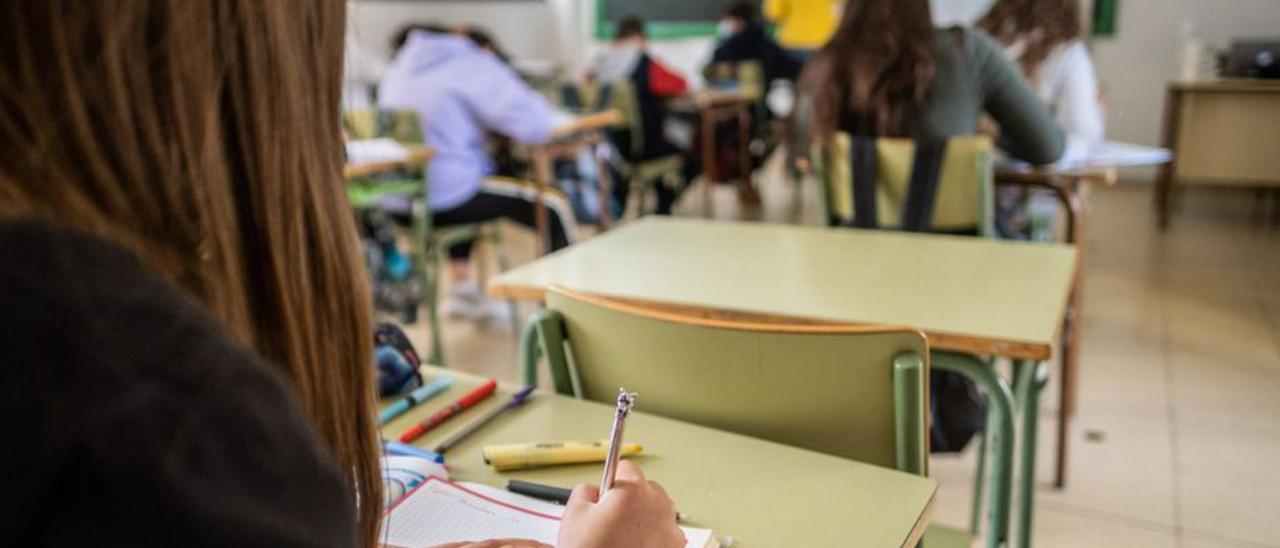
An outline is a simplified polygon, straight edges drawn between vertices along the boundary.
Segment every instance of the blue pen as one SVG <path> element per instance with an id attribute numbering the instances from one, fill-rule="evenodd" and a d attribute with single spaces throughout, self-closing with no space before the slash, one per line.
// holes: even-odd
<path id="1" fill-rule="evenodd" d="M 385 450 L 388 455 L 397 456 L 408 456 L 424 458 L 437 463 L 444 463 L 443 456 L 434 452 L 396 441 L 390 440 L 383 440 Z"/>
<path id="2" fill-rule="evenodd" d="M 379 424 L 385 424 L 414 406 L 425 401 L 449 388 L 452 382 L 451 377 L 445 376 L 436 379 L 412 391 L 405 397 L 391 404 L 379 412 Z"/>

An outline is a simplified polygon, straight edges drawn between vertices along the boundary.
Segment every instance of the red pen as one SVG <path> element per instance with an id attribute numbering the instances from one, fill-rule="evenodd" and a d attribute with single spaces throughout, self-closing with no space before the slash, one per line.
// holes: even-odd
<path id="1" fill-rule="evenodd" d="M 399 441 L 403 443 L 409 443 L 446 421 L 455 415 L 473 406 L 477 403 L 492 395 L 496 389 L 496 380 L 491 379 L 484 384 L 463 395 L 456 402 L 432 415 L 422 422 L 413 426 L 400 435 Z"/>

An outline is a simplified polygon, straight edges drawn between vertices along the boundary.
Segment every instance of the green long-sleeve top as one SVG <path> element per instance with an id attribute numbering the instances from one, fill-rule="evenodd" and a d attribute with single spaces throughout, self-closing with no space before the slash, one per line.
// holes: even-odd
<path id="1" fill-rule="evenodd" d="M 1065 138 L 1048 111 L 1027 86 L 1018 68 L 1006 58 L 1000 47 L 981 30 L 940 29 L 934 32 L 936 72 L 928 95 L 913 124 L 915 137 L 933 139 L 976 133 L 979 116 L 985 111 L 1000 125 L 1001 133 L 998 146 L 1016 158 L 1035 164 L 1049 164 L 1060 158 L 1065 146 Z"/>
<path id="2" fill-rule="evenodd" d="M 985 111 L 1000 124 L 1001 132 L 999 147 L 1017 158 L 1035 164 L 1047 164 L 1058 160 L 1065 148 L 1065 137 L 1046 108 L 1027 86 L 1018 68 L 1008 60 L 1003 51 L 989 36 L 978 30 L 955 30 L 941 29 L 935 32 L 936 74 L 931 91 L 916 126 L 919 137 L 940 137 L 976 133 L 978 116 Z"/>

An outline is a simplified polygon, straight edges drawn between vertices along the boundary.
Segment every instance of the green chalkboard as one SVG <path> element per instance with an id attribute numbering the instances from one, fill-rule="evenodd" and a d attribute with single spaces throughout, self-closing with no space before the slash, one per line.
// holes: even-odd
<path id="1" fill-rule="evenodd" d="M 596 34 L 599 39 L 610 39 L 613 34 L 613 23 L 619 18 L 632 15 L 645 19 L 648 36 L 656 39 L 707 36 L 714 35 L 717 22 L 726 8 L 741 0 L 596 0 L 596 13 L 597 17 Z M 756 2 L 758 13 L 761 2 Z"/>

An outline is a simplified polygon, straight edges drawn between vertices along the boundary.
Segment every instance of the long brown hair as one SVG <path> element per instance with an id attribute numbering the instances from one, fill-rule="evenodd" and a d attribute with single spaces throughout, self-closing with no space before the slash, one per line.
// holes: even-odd
<path id="1" fill-rule="evenodd" d="M 809 64 L 802 78 L 802 86 L 813 99 L 815 133 L 827 137 L 832 131 L 844 130 L 866 135 L 905 136 L 910 134 L 912 118 L 926 98 L 936 71 L 934 47 L 935 36 L 928 0 L 854 0 L 846 2 L 843 16 L 833 36 Z"/>
<path id="2" fill-rule="evenodd" d="M 1028 79 L 1037 79 L 1039 67 L 1058 46 L 1079 39 L 1083 33 L 1079 0 L 997 0 L 989 12 L 976 24 L 990 34 L 1000 43 L 1007 46 L 1022 42 L 1024 49 L 1018 62 Z"/>
<path id="3" fill-rule="evenodd" d="M 6 30 L 0 34 L 0 218 L 40 219 L 92 233 L 132 251 L 144 264 L 212 313 L 235 339 L 258 352 L 289 378 L 309 418 L 338 459 L 358 501 L 363 543 L 376 543 L 381 498 L 371 362 L 371 313 L 367 281 L 359 262 L 355 228 L 342 187 L 339 111 L 345 5 L 342 0 L 32 0 L 3 3 L 0 12 Z"/>

